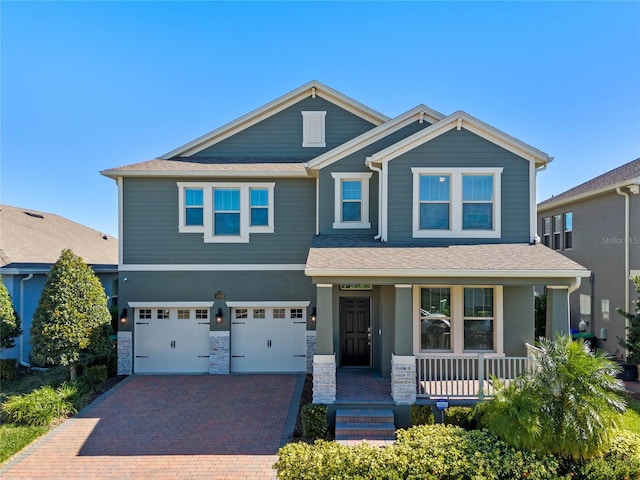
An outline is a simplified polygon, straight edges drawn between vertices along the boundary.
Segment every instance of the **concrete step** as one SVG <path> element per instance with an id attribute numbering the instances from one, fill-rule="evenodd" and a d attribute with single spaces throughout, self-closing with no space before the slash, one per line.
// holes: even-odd
<path id="1" fill-rule="evenodd" d="M 336 421 L 335 436 L 336 440 L 395 440 L 395 434 L 394 413 L 390 410 L 358 409 L 338 409 L 336 412 Z"/>

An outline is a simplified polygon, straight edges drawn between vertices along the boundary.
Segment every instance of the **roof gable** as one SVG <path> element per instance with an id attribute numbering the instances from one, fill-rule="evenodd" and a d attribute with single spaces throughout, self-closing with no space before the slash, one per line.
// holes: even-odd
<path id="1" fill-rule="evenodd" d="M 415 121 L 425 121 L 432 124 L 443 119 L 444 115 L 424 105 L 418 105 L 412 109 L 374 128 L 343 144 L 315 158 L 307 163 L 307 167 L 313 169 L 321 169 L 330 165 L 351 154 L 356 152 L 388 135 L 397 131 Z"/>
<path id="2" fill-rule="evenodd" d="M 531 162 L 538 166 L 545 165 L 552 160 L 547 154 L 473 117 L 462 111 L 457 111 L 426 128 L 378 152 L 367 159 L 367 164 L 387 162 L 449 131 L 455 128 L 459 130 L 463 128 Z"/>
<path id="3" fill-rule="evenodd" d="M 159 157 L 166 160 L 178 156 L 188 157 L 195 154 L 281 111 L 291 106 L 305 98 L 318 96 L 370 122 L 375 125 L 379 125 L 389 120 L 388 117 L 362 104 L 319 82 L 314 80 L 278 98 L 255 110 L 168 153 Z"/>

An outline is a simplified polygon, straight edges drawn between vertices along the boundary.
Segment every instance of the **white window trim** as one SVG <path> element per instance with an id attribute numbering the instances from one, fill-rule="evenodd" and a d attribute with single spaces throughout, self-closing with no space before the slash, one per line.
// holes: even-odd
<path id="1" fill-rule="evenodd" d="M 301 113 L 303 117 L 303 138 L 302 147 L 326 147 L 325 126 L 326 111 L 302 111 Z M 320 141 L 315 142 L 310 140 L 310 130 L 309 132 L 310 122 L 314 119 L 318 119 L 320 122 Z"/>
<path id="2" fill-rule="evenodd" d="M 334 179 L 334 218 L 333 229 L 367 229 L 371 227 L 369 212 L 369 185 L 372 172 L 332 172 L 331 174 Z M 361 222 L 354 222 L 342 221 L 342 180 L 360 180 L 362 186 L 361 215 Z"/>
<path id="3" fill-rule="evenodd" d="M 501 238 L 501 175 L 503 171 L 503 167 L 478 167 L 458 168 L 415 167 L 411 168 L 413 176 L 413 201 L 412 222 L 413 238 Z M 462 225 L 463 219 L 462 178 L 464 174 L 475 175 L 492 175 L 494 180 L 493 185 L 494 192 L 493 207 L 493 230 L 464 230 Z M 451 207 L 450 218 L 450 228 L 446 230 L 434 229 L 425 230 L 420 228 L 420 175 L 446 175 L 451 177 L 451 188 L 450 203 Z"/>
<path id="4" fill-rule="evenodd" d="M 275 182 L 251 182 L 247 183 L 225 182 L 177 182 L 178 189 L 179 219 L 178 229 L 180 233 L 203 233 L 204 243 L 249 243 L 249 233 L 274 233 L 274 194 Z M 216 188 L 223 189 L 240 189 L 240 235 L 214 235 L 213 214 L 213 192 Z M 250 226 L 250 192 L 251 188 L 268 189 L 268 226 Z M 186 219 L 185 188 L 203 188 L 203 225 L 194 226 L 185 225 Z"/>
<path id="5" fill-rule="evenodd" d="M 413 302 L 414 318 L 413 325 L 414 355 L 462 356 L 460 355 L 476 356 L 480 354 L 500 356 L 504 354 L 504 324 L 503 285 L 430 285 L 415 285 L 413 291 Z M 421 288 L 449 288 L 451 292 L 450 320 L 451 324 L 451 351 L 422 351 L 420 343 L 421 338 L 420 323 L 420 292 Z M 485 351 L 471 350 L 464 350 L 464 288 L 493 288 L 494 292 L 494 349 Z"/>

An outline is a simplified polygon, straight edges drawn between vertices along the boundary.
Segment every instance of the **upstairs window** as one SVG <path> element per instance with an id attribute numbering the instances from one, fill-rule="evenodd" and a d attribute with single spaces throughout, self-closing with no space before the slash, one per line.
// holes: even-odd
<path id="1" fill-rule="evenodd" d="M 542 221 L 542 244 L 548 247 L 551 247 L 551 217 L 545 217 Z"/>
<path id="2" fill-rule="evenodd" d="M 240 189 L 226 189 L 218 188 L 214 189 L 213 220 L 213 230 L 215 236 L 222 235 L 240 235 Z"/>
<path id="3" fill-rule="evenodd" d="M 562 240 L 562 215 L 553 215 L 553 249 L 557 250 L 561 249 L 562 245 L 561 246 Z"/>
<path id="4" fill-rule="evenodd" d="M 503 169 L 498 167 L 476 168 L 445 168 L 415 167 L 411 169 L 413 174 L 413 238 L 443 237 L 480 238 L 499 238 L 501 234 L 501 195 L 501 174 Z"/>
<path id="5" fill-rule="evenodd" d="M 572 212 L 565 212 L 564 215 L 564 249 L 572 249 Z"/>
<path id="6" fill-rule="evenodd" d="M 274 233 L 274 183 L 270 183 L 178 182 L 179 197 L 179 233 L 202 233 L 206 242 L 249 242 L 249 233 Z"/>
<path id="7" fill-rule="evenodd" d="M 325 134 L 325 123 L 326 111 L 302 111 L 303 121 L 303 138 L 302 147 L 326 147 Z"/>
<path id="8" fill-rule="evenodd" d="M 369 180 L 372 176 L 372 172 L 352 173 L 337 173 L 335 172 L 331 174 L 335 181 L 334 222 L 333 227 L 337 229 L 360 228 L 371 228 L 369 217 Z"/>

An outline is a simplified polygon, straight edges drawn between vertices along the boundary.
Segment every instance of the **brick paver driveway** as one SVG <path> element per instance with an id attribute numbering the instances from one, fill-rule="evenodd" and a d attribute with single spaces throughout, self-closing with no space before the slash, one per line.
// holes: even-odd
<path id="1" fill-rule="evenodd" d="M 271 466 L 277 459 L 276 452 L 291 434 L 304 379 L 304 375 L 267 375 L 177 376 L 132 376 L 122 382 L 75 417 L 66 421 L 19 454 L 0 469 L 2 479 L 188 479 L 234 479 L 247 480 L 276 478 Z"/>

